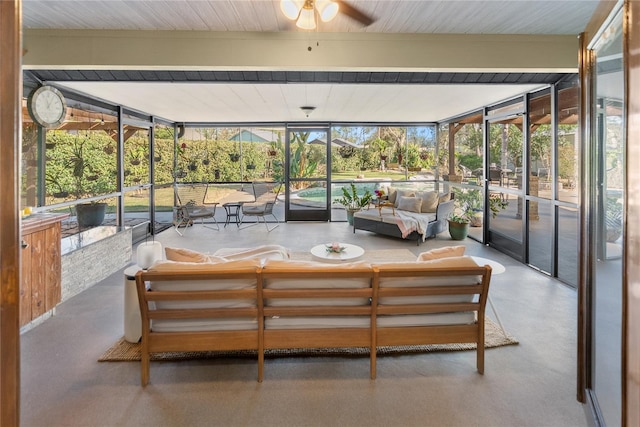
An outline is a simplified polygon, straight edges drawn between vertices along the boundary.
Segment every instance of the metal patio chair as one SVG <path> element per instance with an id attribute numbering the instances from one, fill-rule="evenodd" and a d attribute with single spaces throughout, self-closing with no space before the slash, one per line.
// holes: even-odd
<path id="1" fill-rule="evenodd" d="M 208 188 L 208 184 L 175 184 L 175 192 L 177 204 L 177 208 L 176 217 L 174 221 L 174 228 L 179 235 L 183 236 L 179 229 L 182 227 L 188 227 L 198 220 L 204 227 L 219 231 L 219 225 L 215 217 L 215 213 L 218 203 L 205 203 Z M 209 218 L 213 219 L 214 228 L 204 224 L 212 224 L 203 221 Z"/>
<path id="2" fill-rule="evenodd" d="M 279 223 L 278 219 L 273 213 L 273 209 L 276 203 L 281 187 L 281 182 L 254 182 L 252 183 L 255 200 L 256 201 L 242 204 L 242 216 L 240 220 L 240 227 L 246 228 L 258 224 L 262 218 L 268 232 L 278 227 Z M 275 220 L 277 224 L 270 228 L 265 217 L 271 215 Z M 256 222 L 247 224 L 243 227 L 241 227 L 246 217 L 256 217 Z"/>

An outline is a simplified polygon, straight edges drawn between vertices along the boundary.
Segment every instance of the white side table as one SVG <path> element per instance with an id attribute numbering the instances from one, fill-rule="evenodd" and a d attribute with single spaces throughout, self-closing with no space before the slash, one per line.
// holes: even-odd
<path id="1" fill-rule="evenodd" d="M 327 246 L 331 244 L 329 243 L 314 246 L 310 251 L 313 259 L 318 261 L 330 263 L 338 263 L 354 261 L 360 258 L 364 255 L 364 249 L 356 245 L 345 243 L 340 243 L 340 246 L 345 248 L 343 252 L 339 253 L 332 253 L 327 251 Z"/>
<path id="2" fill-rule="evenodd" d="M 481 257 L 475 256 L 470 256 L 478 265 L 482 266 L 487 265 L 491 267 L 492 271 L 492 275 L 496 275 L 504 273 L 506 270 L 504 266 L 500 263 L 496 261 Z M 499 316 L 495 308 L 491 298 L 491 294 L 488 293 L 487 300 L 492 310 L 501 329 L 504 336 L 507 336 L 506 332 Z"/>
<path id="3" fill-rule="evenodd" d="M 124 337 L 127 342 L 136 343 L 141 339 L 141 334 L 142 330 L 141 325 L 141 319 L 135 277 L 136 273 L 142 269 L 137 265 L 133 265 L 124 269 Z"/>

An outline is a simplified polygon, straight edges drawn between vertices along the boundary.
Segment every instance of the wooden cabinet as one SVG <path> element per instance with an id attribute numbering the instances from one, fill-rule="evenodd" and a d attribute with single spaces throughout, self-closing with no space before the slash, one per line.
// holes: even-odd
<path id="1" fill-rule="evenodd" d="M 61 221 L 68 215 L 46 214 L 36 214 L 22 221 L 22 239 L 23 243 L 21 273 L 20 302 L 20 326 L 24 325 L 53 309 L 61 301 Z"/>

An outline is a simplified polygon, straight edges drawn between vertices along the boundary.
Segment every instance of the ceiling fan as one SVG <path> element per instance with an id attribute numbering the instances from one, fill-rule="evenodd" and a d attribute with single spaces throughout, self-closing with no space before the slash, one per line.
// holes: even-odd
<path id="1" fill-rule="evenodd" d="M 296 20 L 296 26 L 302 29 L 308 30 L 312 30 L 316 28 L 316 13 L 323 22 L 327 22 L 333 19 L 339 12 L 351 18 L 365 26 L 372 24 L 375 19 L 354 6 L 343 0 L 281 0 L 280 4 L 283 14 L 288 18 L 292 20 Z"/>

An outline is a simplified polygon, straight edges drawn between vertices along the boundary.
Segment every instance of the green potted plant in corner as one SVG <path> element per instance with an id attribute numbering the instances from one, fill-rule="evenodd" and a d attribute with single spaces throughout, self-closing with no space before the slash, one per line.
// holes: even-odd
<path id="1" fill-rule="evenodd" d="M 347 187 L 342 187 L 343 196 L 336 202 L 344 206 L 347 212 L 347 219 L 349 224 L 353 226 L 353 217 L 354 213 L 369 205 L 372 200 L 373 196 L 367 188 L 362 195 L 358 195 L 356 186 L 351 182 L 349 190 Z"/>
<path id="2" fill-rule="evenodd" d="M 467 237 L 470 223 L 469 210 L 465 210 L 461 212 L 455 212 L 449 216 L 448 221 L 449 227 L 449 231 L 450 235 L 453 240 L 463 240 Z"/>

